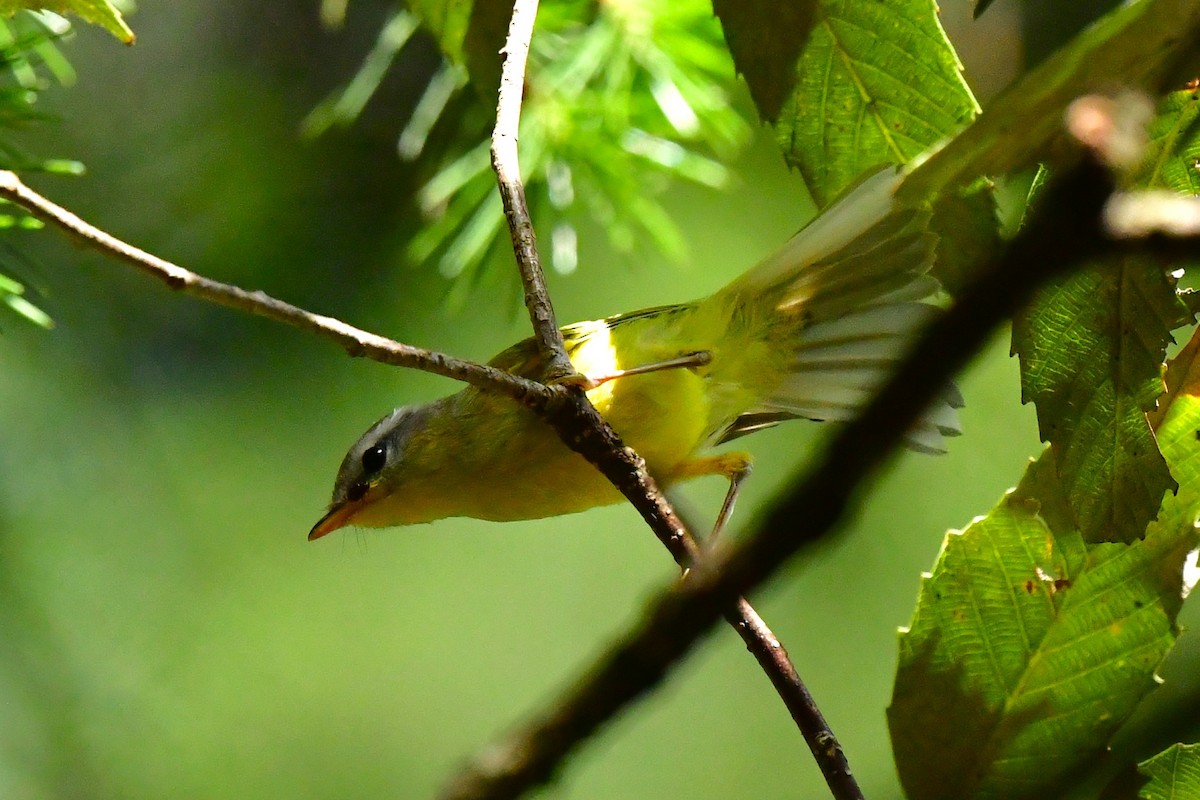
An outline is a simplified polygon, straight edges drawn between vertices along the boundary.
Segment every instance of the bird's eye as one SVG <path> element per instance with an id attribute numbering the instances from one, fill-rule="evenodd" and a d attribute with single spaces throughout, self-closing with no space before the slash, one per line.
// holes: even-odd
<path id="1" fill-rule="evenodd" d="M 362 464 L 365 474 L 370 475 L 377 473 L 382 470 L 386 463 L 387 450 L 385 445 L 381 443 L 368 448 L 362 455 Z"/>

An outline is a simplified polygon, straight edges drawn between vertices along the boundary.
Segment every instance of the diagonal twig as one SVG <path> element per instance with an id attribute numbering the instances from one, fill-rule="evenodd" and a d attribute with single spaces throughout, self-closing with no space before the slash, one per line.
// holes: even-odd
<path id="1" fill-rule="evenodd" d="M 536 410 L 544 405 L 551 395 L 543 385 L 488 366 L 405 344 L 352 326 L 340 320 L 311 312 L 272 297 L 261 291 L 251 291 L 205 277 L 132 245 L 94 226 L 30 188 L 13 172 L 0 170 L 0 197 L 23 207 L 39 220 L 60 229 L 79 242 L 128 264 L 179 292 L 204 300 L 279 322 L 320 335 L 342 346 L 351 356 L 362 357 L 392 365 L 420 369 L 505 394 Z"/>
<path id="2" fill-rule="evenodd" d="M 958 302 L 926 329 L 902 364 L 857 418 L 839 429 L 814 467 L 757 523 L 753 537 L 709 555 L 682 584 L 657 599 L 643 619 L 619 641 L 523 735 L 527 746 L 550 748 L 562 759 L 630 703 L 661 681 L 669 671 L 724 616 L 728 607 L 777 572 L 795 552 L 831 531 L 844 518 L 853 495 L 895 449 L 920 414 L 997 327 L 1044 282 L 1101 253 L 1119 247 L 1146 247 L 1117 243 L 1105 237 L 1100 212 L 1113 187 L 1110 175 L 1094 161 L 1086 161 L 1054 180 L 1022 233 L 961 293 Z M 510 786 L 528 787 L 539 784 L 558 767 L 557 763 L 525 763 L 523 773 L 507 775 Z M 480 795 L 484 797 L 515 797 L 517 792 Z"/>

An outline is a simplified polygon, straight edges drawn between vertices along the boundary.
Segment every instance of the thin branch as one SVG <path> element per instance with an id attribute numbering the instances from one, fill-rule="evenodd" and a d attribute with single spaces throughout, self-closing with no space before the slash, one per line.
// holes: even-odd
<path id="1" fill-rule="evenodd" d="M 514 5 L 504 49 L 504 58 L 500 82 L 495 126 L 492 133 L 491 156 L 524 289 L 525 303 L 531 319 L 539 352 L 545 364 L 544 381 L 549 382 L 574 374 L 547 290 L 519 168 L 518 137 L 527 59 L 538 7 L 538 0 L 517 0 Z"/>
<path id="2" fill-rule="evenodd" d="M 517 142 L 525 68 L 538 0 L 516 0 L 504 49 L 505 54 L 491 154 L 540 355 L 547 365 L 545 379 L 551 381 L 574 374 L 548 294 L 520 175 Z M 700 563 L 701 549 L 646 470 L 644 461 L 621 441 L 588 400 L 580 386 L 565 392 L 564 403 L 550 403 L 543 413 L 567 445 L 592 462 L 634 505 L 680 566 L 686 570 Z M 862 796 L 841 748 L 799 676 L 784 647 L 745 598 L 737 598 L 722 612 L 771 681 L 803 734 L 835 798 L 839 800 L 861 800 Z M 457 775 L 441 796 L 458 800 L 515 797 L 549 779 L 576 739 L 558 734 L 558 727 L 574 725 L 592 709 L 563 706 L 556 709 L 552 720 L 523 729 L 500 744 L 489 748 Z M 593 708 L 603 710 L 602 701 Z"/>
<path id="3" fill-rule="evenodd" d="M 645 468 L 644 461 L 631 449 L 626 447 L 590 403 L 580 387 L 553 386 L 556 380 L 574 373 L 547 289 L 519 168 L 518 137 L 526 66 L 539 0 L 515 0 L 505 45 L 495 124 L 492 136 L 491 155 L 535 338 L 541 357 L 546 365 L 543 377 L 556 394 L 556 401 L 542 411 L 567 445 L 586 457 L 631 501 L 683 569 L 689 567 L 699 555 L 699 548 Z"/>
<path id="4" fill-rule="evenodd" d="M 548 781 L 582 738 L 576 733 L 583 728 L 598 729 L 608 711 L 608 691 L 624 696 L 621 686 L 606 682 L 601 690 L 573 695 L 553 705 L 544 717 L 538 718 L 480 752 L 468 767 L 462 770 L 441 793 L 442 800 L 511 800 Z M 792 663 L 786 649 L 747 600 L 739 597 L 734 605 L 722 613 L 725 620 L 733 627 L 772 683 L 804 737 L 834 798 L 841 800 L 862 800 L 863 796 L 841 746 Z M 642 673 L 637 658 L 617 667 L 617 674 L 628 668 L 630 680 L 636 683 Z M 690 535 L 685 541 L 694 546 Z"/>
<path id="5" fill-rule="evenodd" d="M 517 146 L 526 66 L 539 0 L 515 0 L 506 39 L 495 125 L 492 136 L 491 156 L 538 349 L 546 366 L 544 377 L 555 400 L 542 409 L 543 416 L 568 446 L 585 456 L 630 500 L 683 569 L 692 566 L 699 554 L 699 548 L 646 469 L 644 461 L 623 442 L 589 402 L 581 386 L 555 385 L 555 380 L 575 374 L 547 290 L 521 176 Z"/>
<path id="6" fill-rule="evenodd" d="M 517 742 L 539 753 L 551 753 L 561 759 L 633 701 L 661 681 L 670 670 L 742 596 L 762 584 L 804 546 L 824 536 L 842 520 L 854 494 L 899 444 L 907 431 L 955 372 L 984 344 L 992 331 L 1032 295 L 1037 286 L 1103 252 L 1124 246 L 1104 237 L 1100 212 L 1113 187 L 1109 174 L 1091 160 L 1054 179 L 1024 231 L 966 288 L 955 305 L 926 329 L 909 355 L 859 416 L 839 429 L 819 461 L 778 504 L 762 517 L 752 538 L 707 556 L 684 582 L 655 601 L 643 620 L 611 648 L 570 690 L 524 730 Z M 559 764 L 521 754 L 526 760 L 505 775 L 505 790 L 477 796 L 510 798 L 546 780 Z"/>
<path id="7" fill-rule="evenodd" d="M 833 796 L 839 800 L 851 798 L 862 800 L 863 794 L 852 773 L 846 756 L 839 742 L 795 668 L 785 648 L 747 600 L 739 597 L 735 608 L 724 615 L 725 620 L 736 628 L 748 647 L 772 682 L 804 737 Z"/>
<path id="8" fill-rule="evenodd" d="M 352 326 L 337 319 L 317 314 L 274 298 L 261 291 L 251 291 L 207 278 L 129 244 L 94 226 L 31 189 L 13 172 L 0 170 L 0 197 L 23 207 L 39 220 L 62 230 L 80 243 L 126 263 L 181 293 L 308 331 L 334 341 L 355 357 L 362 357 L 392 365 L 420 369 L 504 394 L 536 410 L 545 406 L 551 392 L 543 385 L 488 366 L 404 344 Z"/>

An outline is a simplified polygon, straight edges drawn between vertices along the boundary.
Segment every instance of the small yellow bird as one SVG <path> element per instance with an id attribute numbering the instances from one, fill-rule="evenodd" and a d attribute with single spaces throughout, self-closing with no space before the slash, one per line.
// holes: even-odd
<path id="1" fill-rule="evenodd" d="M 664 487 L 698 476 L 720 474 L 731 480 L 726 512 L 751 460 L 745 453 L 708 454 L 709 448 L 788 419 L 849 420 L 905 353 L 912 332 L 938 312 L 928 300 L 939 288 L 928 274 L 936 241 L 926 211 L 897 207 L 893 197 L 900 173 L 890 169 L 873 174 L 845 194 L 780 250 L 707 299 L 573 324 L 562 329 L 571 364 L 585 377 L 590 401 L 628 444 L 644 458 L 651 474 Z M 349 524 L 376 527 L 404 525 L 462 516 L 493 520 L 519 520 L 561 515 L 622 501 L 622 496 L 590 463 L 564 445 L 548 425 L 510 398 L 471 387 L 430 403 L 397 409 L 372 426 L 347 453 L 336 478 L 330 509 L 310 531 L 310 541 Z M 944 452 L 943 436 L 959 434 L 957 391 L 951 387 L 908 434 L 909 446 L 927 452 Z M 501 352 L 490 364 L 515 374 L 539 380 L 543 369 L 532 339 Z"/>

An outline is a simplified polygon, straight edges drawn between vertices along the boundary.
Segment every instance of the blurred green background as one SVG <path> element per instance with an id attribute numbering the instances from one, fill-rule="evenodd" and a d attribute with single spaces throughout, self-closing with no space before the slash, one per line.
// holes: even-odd
<path id="1" fill-rule="evenodd" d="M 0 798 L 429 797 L 463 758 L 550 698 L 673 578 L 672 562 L 630 509 L 618 507 L 547 521 L 506 525 L 454 520 L 401 530 L 350 532 L 310 544 L 304 534 L 322 511 L 343 449 L 392 406 L 456 390 L 445 380 L 353 359 L 309 335 L 177 296 L 121 266 L 46 233 L 19 233 L 21 274 L 59 325 L 47 333 L 5 315 L 0 329 Z M 435 60 L 430 45 L 418 43 L 357 127 L 307 144 L 296 133 L 307 110 L 353 72 L 390 5 L 360 0 L 337 35 L 320 28 L 316 2 L 262 3 L 147 3 L 130 19 L 140 38 L 133 50 L 90 28 L 66 46 L 80 82 L 44 98 L 66 122 L 32 131 L 25 140 L 41 155 L 79 157 L 90 169 L 86 178 L 31 177 L 33 185 L 96 224 L 185 266 L 408 341 L 481 360 L 527 332 L 506 272 L 472 297 L 468 312 L 448 313 L 442 305 L 449 284 L 432 269 L 403 264 L 403 245 L 420 223 L 411 201 L 418 175 L 394 156 L 395 136 Z M 895 660 L 895 630 L 909 619 L 920 573 L 931 565 L 945 531 L 990 508 L 1039 448 L 1032 411 L 1018 404 L 1017 370 L 1002 332 L 962 377 L 965 434 L 943 458 L 898 456 L 840 535 L 792 565 L 754 600 L 808 680 L 870 797 L 899 797 L 884 721 Z M 549 795 L 567 798 L 699 798 L 823 796 L 822 781 L 787 714 L 733 632 L 721 629 L 656 694 L 623 717 L 580 755 Z M 724 192 L 679 186 L 666 201 L 690 241 L 691 259 L 674 266 L 649 250 L 617 260 L 597 232 L 582 231 L 580 270 L 551 280 L 560 320 L 591 318 L 711 292 L 782 242 L 809 213 L 800 180 L 786 172 L 767 131 L 759 130 Z M 1001 1 L 977 25 L 957 0 L 943 14 L 977 88 L 986 96 L 1009 78 L 1021 58 L 1015 8 Z M 798 469 L 823 431 L 798 422 L 746 441 L 758 461 L 738 517 L 742 521 Z M 712 514 L 725 487 L 715 479 L 686 489 L 699 510 Z"/>

